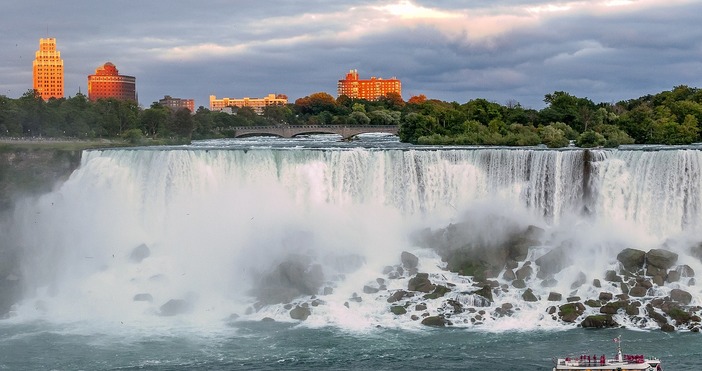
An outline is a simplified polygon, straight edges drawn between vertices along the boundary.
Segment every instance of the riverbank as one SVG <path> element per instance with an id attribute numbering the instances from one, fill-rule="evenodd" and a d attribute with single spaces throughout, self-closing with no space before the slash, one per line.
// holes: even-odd
<path id="1" fill-rule="evenodd" d="M 74 151 L 75 150 L 82 150 L 95 148 L 116 147 L 121 147 L 131 145 L 125 141 L 110 139 L 90 139 L 84 140 L 73 138 L 57 138 L 35 137 L 2 137 L 0 140 L 0 150 L 25 149 L 43 149 L 66 150 Z"/>

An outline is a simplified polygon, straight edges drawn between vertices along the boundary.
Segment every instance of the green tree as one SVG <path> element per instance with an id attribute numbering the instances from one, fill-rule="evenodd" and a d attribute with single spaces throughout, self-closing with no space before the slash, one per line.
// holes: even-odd
<path id="1" fill-rule="evenodd" d="M 541 142 L 550 148 L 558 148 L 565 147 L 569 145 L 569 141 L 564 132 L 560 129 L 553 125 L 549 125 L 538 128 L 538 133 L 541 139 Z"/>
<path id="2" fill-rule="evenodd" d="M 592 130 L 588 130 L 579 135 L 579 136 L 576 140 L 576 146 L 583 148 L 590 148 L 604 146 L 606 140 L 603 135 Z"/>
<path id="3" fill-rule="evenodd" d="M 411 143 L 417 144 L 420 137 L 431 135 L 438 125 L 435 118 L 416 113 L 410 113 L 402 118 L 400 127 L 397 135 L 400 137 L 401 141 Z"/>

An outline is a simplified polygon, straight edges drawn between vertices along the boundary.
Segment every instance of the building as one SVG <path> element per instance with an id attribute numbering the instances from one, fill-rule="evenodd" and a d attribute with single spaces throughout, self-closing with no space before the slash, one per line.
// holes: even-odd
<path id="1" fill-rule="evenodd" d="M 238 108 L 248 107 L 252 108 L 257 114 L 262 114 L 265 107 L 274 105 L 283 106 L 288 103 L 287 96 L 282 94 L 270 94 L 263 98 L 251 98 L 247 97 L 243 98 L 227 98 L 217 99 L 215 95 L 210 95 L 210 111 L 221 111 L 228 107 L 240 107 Z"/>
<path id="2" fill-rule="evenodd" d="M 360 80 L 357 70 L 351 70 L 346 75 L 345 79 L 338 81 L 338 86 L 337 90 L 338 96 L 344 95 L 355 99 L 376 100 L 390 93 L 398 93 L 401 97 L 401 81 L 394 77 L 387 79 L 372 77 L 368 80 Z"/>
<path id="3" fill-rule="evenodd" d="M 113 63 L 107 62 L 102 66 L 97 68 L 94 75 L 88 75 L 88 100 L 95 101 L 99 99 L 114 98 L 120 100 L 132 100 L 137 102 L 136 85 L 136 79 L 132 76 L 119 75 L 119 72 Z"/>
<path id="4" fill-rule="evenodd" d="M 171 108 L 174 112 L 182 108 L 187 108 L 193 113 L 195 112 L 195 108 L 194 99 L 189 99 L 173 98 L 167 94 L 164 98 L 159 100 L 159 104 L 163 106 Z"/>
<path id="5" fill-rule="evenodd" d="M 56 48 L 56 38 L 40 38 L 39 49 L 35 54 L 35 59 L 33 62 L 33 87 L 44 100 L 51 98 L 60 98 L 64 97 L 64 65 L 59 52 Z"/>

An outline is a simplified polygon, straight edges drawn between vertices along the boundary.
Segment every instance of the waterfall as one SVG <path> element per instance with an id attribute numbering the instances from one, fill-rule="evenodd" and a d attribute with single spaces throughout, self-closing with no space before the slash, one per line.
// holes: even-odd
<path id="1" fill-rule="evenodd" d="M 403 149 L 297 150 L 263 149 L 242 150 L 181 148 L 177 149 L 117 149 L 84 151 L 81 167 L 55 191 L 17 205 L 10 238 L 22 249 L 22 270 L 26 301 L 18 311 L 25 316 L 35 312 L 69 320 L 84 318 L 130 318 L 134 321 L 164 313 L 163 305 L 174 299 L 192 301 L 194 313 L 219 319 L 233 313 L 242 314 L 255 303 L 249 291 L 262 282 L 262 277 L 293 254 L 321 265 L 322 286 L 332 286 L 341 303 L 398 260 L 401 251 L 413 249 L 410 235 L 417 229 L 442 227 L 464 218 L 484 222 L 482 234 L 500 234 L 502 229 L 492 221 L 507 220 L 522 226 L 536 225 L 575 240 L 606 239 L 617 233 L 613 228 L 624 227 L 626 236 L 639 243 L 657 243 L 682 234 L 695 234 L 701 222 L 700 152 L 692 150 L 646 151 L 604 151 L 509 149 Z M 138 246 L 147 245 L 148 257 L 135 263 L 130 257 Z M 416 252 L 430 264 L 440 273 L 440 263 L 435 254 Z M 605 265 L 612 262 L 611 250 L 599 258 Z M 598 246 L 583 244 L 585 256 Z M 369 311 L 381 304 L 366 304 Z"/>

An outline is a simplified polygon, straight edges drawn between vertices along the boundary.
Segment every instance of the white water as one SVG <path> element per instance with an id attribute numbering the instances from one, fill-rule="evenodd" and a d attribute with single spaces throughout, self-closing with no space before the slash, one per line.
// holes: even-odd
<path id="1" fill-rule="evenodd" d="M 466 305 L 474 297 L 461 293 L 474 290 L 470 280 L 443 270 L 441 260 L 430 250 L 414 247 L 408 236 L 419 228 L 444 228 L 448 223 L 470 220 L 479 236 L 499 238 L 505 226 L 494 221 L 504 220 L 522 227 L 533 224 L 548 231 L 542 245 L 532 248 L 532 260 L 564 242 L 576 245 L 574 265 L 557 274 L 558 287 L 542 288 L 536 280 L 529 284 L 544 300 L 550 290 L 569 295 L 595 296 L 599 290 L 589 284 L 616 265 L 616 254 L 627 246 L 647 251 L 664 243 L 680 254 L 680 262 L 702 273 L 702 263 L 688 255 L 689 244 L 702 240 L 699 229 L 702 218 L 700 166 L 701 152 L 692 150 L 599 152 L 591 174 L 592 199 L 583 202 L 583 151 L 503 150 L 277 150 L 273 149 L 239 150 L 174 149 L 85 151 L 82 166 L 54 192 L 26 202 L 16 209 L 13 238 L 24 248 L 23 275 L 27 288 L 26 299 L 16 308 L 14 320 L 40 318 L 56 321 L 89 321 L 113 324 L 211 327 L 235 313 L 252 320 L 269 316 L 279 320 L 291 320 L 283 305 L 268 306 L 247 316 L 243 314 L 255 303 L 248 290 L 292 253 L 305 255 L 324 265 L 325 285 L 335 289 L 304 323 L 309 326 L 335 325 L 360 329 L 381 326 L 417 327 L 419 322 L 390 314 L 386 297 L 395 290 L 407 288 L 408 277 L 386 281 L 388 291 L 363 295 L 363 286 L 375 282 L 385 266 L 398 264 L 403 249 L 420 256 L 419 272 L 429 272 L 433 282 L 456 284 L 451 295 Z M 512 317 L 494 318 L 487 315 L 481 328 L 499 330 L 562 326 L 544 314 L 549 302 L 526 303 L 518 299 L 523 291 L 514 289 L 497 298 L 493 308 L 511 302 L 519 309 Z M 192 312 L 174 317 L 158 317 L 159 307 L 171 299 L 185 299 L 193 305 Z M 152 254 L 140 263 L 129 262 L 129 253 L 144 242 Z M 356 272 L 346 272 L 352 256 L 361 256 L 365 261 Z M 569 288 L 580 271 L 587 275 L 587 284 L 578 289 Z M 676 283 L 693 294 L 695 302 L 700 304 L 700 290 Z M 133 296 L 148 293 L 154 302 L 134 302 Z M 466 315 L 455 320 L 457 325 L 473 326 Z M 361 303 L 348 302 L 355 292 L 364 299 Z M 430 313 L 443 301 L 426 302 Z"/>

